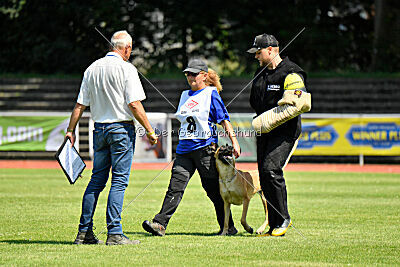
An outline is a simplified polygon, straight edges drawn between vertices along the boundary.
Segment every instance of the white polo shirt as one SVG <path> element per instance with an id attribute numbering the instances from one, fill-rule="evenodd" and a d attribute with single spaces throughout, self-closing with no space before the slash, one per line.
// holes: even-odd
<path id="1" fill-rule="evenodd" d="M 133 115 L 128 106 L 131 102 L 144 100 L 146 97 L 136 69 L 131 63 L 125 62 L 118 53 L 112 52 L 108 52 L 106 56 L 93 62 L 85 71 L 77 101 L 77 103 L 90 107 L 92 118 L 95 122 L 107 123 L 130 120 L 133 120 Z"/>

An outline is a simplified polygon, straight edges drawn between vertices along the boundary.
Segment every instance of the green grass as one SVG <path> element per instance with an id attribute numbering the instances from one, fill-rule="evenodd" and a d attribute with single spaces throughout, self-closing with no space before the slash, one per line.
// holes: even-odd
<path id="1" fill-rule="evenodd" d="M 197 173 L 191 180 L 179 208 L 171 220 L 165 237 L 152 237 L 141 228 L 142 220 L 150 219 L 159 211 L 169 180 L 169 171 L 165 172 L 134 202 L 123 213 L 123 227 L 127 236 L 143 241 L 139 246 L 109 246 L 71 245 L 76 235 L 80 212 L 81 198 L 90 175 L 89 171 L 83 172 L 86 178 L 78 180 L 76 185 L 70 186 L 62 172 L 57 170 L 0 169 L 0 265 L 13 266 L 45 265 L 66 266 L 88 265 L 92 266 L 165 265 L 184 266 L 203 265 L 295 266 L 400 265 L 400 219 L 400 174 L 368 174 L 292 172 L 286 173 L 289 208 L 295 227 L 290 228 L 285 237 L 258 237 L 246 233 L 240 224 L 241 207 L 234 206 L 232 211 L 239 235 L 231 237 L 219 237 L 210 235 L 218 230 L 213 208 L 201 186 Z M 125 199 L 125 206 L 155 177 L 158 171 L 139 171 L 133 171 Z M 263 215 L 261 202 L 256 195 L 251 203 L 248 218 L 249 223 L 254 229 L 263 223 Z M 100 197 L 95 217 L 96 233 L 104 231 L 107 187 Z M 99 238 L 106 239 L 103 233 Z"/>

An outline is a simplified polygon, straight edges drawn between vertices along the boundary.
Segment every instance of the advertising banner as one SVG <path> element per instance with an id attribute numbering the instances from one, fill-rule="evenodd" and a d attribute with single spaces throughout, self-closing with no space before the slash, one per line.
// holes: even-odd
<path id="1" fill-rule="evenodd" d="M 319 114 L 303 114 L 302 119 L 302 131 L 297 148 L 294 155 L 326 156 L 339 156 L 343 155 L 352 156 L 362 155 L 367 156 L 400 156 L 400 115 L 373 115 L 343 114 L 339 115 Z M 29 116 L 25 113 L 19 112 L 0 112 L 0 151 L 56 151 L 63 142 L 70 115 L 66 113 L 36 113 Z M 157 146 L 152 146 L 148 143 L 144 128 L 137 124 L 136 146 L 134 159 L 138 162 L 168 162 L 172 159 L 171 117 L 165 113 L 148 113 L 149 119 L 160 138 Z M 253 130 L 251 124 L 254 114 L 247 114 L 232 113 L 230 116 L 232 125 L 236 133 L 242 152 L 238 161 L 256 161 L 256 147 L 255 138 L 257 133 Z M 218 125 L 219 145 L 232 144 L 225 134 L 222 128 Z M 93 125 L 92 121 L 89 125 L 89 143 L 90 155 L 93 156 L 92 145 L 92 135 Z"/>
<path id="2" fill-rule="evenodd" d="M 133 158 L 135 162 L 168 162 L 172 160 L 172 143 L 171 134 L 172 128 L 171 123 L 171 119 L 168 118 L 168 114 L 164 113 L 147 113 L 147 116 L 155 132 L 158 136 L 158 140 L 156 145 L 151 146 L 147 138 L 145 129 L 138 123 L 136 123 L 136 140 L 134 157 Z"/>
<path id="3" fill-rule="evenodd" d="M 348 155 L 383 156 L 400 156 L 400 117 L 385 117 L 365 117 L 364 116 L 349 118 L 302 118 L 302 133 L 296 150 L 294 155 L 329 155 L 333 156 Z"/>
<path id="4" fill-rule="evenodd" d="M 0 151 L 56 151 L 63 142 L 64 140 L 65 133 L 69 120 L 69 116 L 17 116 L 0 114 Z"/>
<path id="5" fill-rule="evenodd" d="M 254 162 L 257 160 L 256 149 L 256 134 L 252 127 L 252 119 L 254 115 L 245 113 L 242 114 L 238 113 L 231 113 L 230 116 L 230 120 L 233 128 L 236 134 L 239 144 L 241 148 L 241 154 L 237 161 L 239 162 L 241 161 Z M 226 144 L 231 145 L 231 142 L 228 136 L 226 136 L 223 129 L 219 124 L 217 128 L 219 139 L 219 147 Z"/>
<path id="6" fill-rule="evenodd" d="M 147 116 L 156 134 L 159 135 L 157 145 L 151 146 L 147 138 L 145 129 L 138 123 L 135 123 L 136 131 L 136 138 L 134 156 L 133 158 L 135 162 L 167 162 L 171 161 L 172 157 L 172 145 L 171 130 L 172 132 L 171 120 L 167 113 L 147 113 Z M 94 122 L 90 118 L 89 125 L 89 153 L 91 158 L 93 159 L 94 152 L 93 151 L 93 136 Z"/>
<path id="7" fill-rule="evenodd" d="M 328 114 L 307 114 L 302 116 L 302 132 L 296 149 L 293 155 L 326 156 L 356 156 L 360 155 L 369 156 L 400 156 L 400 116 L 390 116 L 380 115 L 370 116 L 354 114 L 355 115 L 344 115 L 335 117 Z M 240 145 L 242 153 L 238 161 L 256 161 L 256 146 L 255 139 L 256 133 L 251 129 L 251 124 L 254 114 L 230 114 L 231 122 L 236 133 Z M 232 145 L 229 139 L 224 133 L 222 127 L 218 126 L 219 136 L 219 145 L 227 144 Z"/>

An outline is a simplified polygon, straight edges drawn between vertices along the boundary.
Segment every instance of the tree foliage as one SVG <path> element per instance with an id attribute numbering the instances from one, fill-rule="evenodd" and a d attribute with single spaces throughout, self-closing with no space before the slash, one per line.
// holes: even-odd
<path id="1" fill-rule="evenodd" d="M 349 1 L 333 0 L 322 1 L 312 0 L 251 0 L 231 0 L 228 4 L 222 1 L 166 0 L 162 1 L 104 0 L 93 1 L 59 0 L 25 1 L 9 0 L 0 5 L 2 32 L 0 56 L 0 72 L 59 73 L 80 73 L 96 58 L 103 56 L 108 47 L 108 42 L 95 29 L 97 28 L 108 40 L 116 30 L 126 29 L 132 34 L 134 41 L 134 64 L 143 71 L 153 73 L 163 73 L 178 71 L 193 57 L 200 57 L 210 60 L 220 71 L 234 75 L 252 72 L 256 66 L 253 57 L 245 52 L 253 42 L 255 36 L 264 32 L 274 34 L 280 42 L 282 49 L 305 26 L 306 30 L 281 53 L 288 56 L 309 71 L 398 71 L 400 63 L 399 45 L 399 1 L 389 0 L 353 0 Z"/>

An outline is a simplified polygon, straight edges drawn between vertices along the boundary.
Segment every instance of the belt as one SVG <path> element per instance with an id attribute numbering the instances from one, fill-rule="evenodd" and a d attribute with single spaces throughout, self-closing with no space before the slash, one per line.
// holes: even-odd
<path id="1" fill-rule="evenodd" d="M 133 120 L 129 120 L 131 121 L 119 121 L 120 123 L 124 123 L 132 125 L 134 125 L 134 124 Z"/>
<path id="2" fill-rule="evenodd" d="M 135 125 L 133 121 L 134 120 L 130 120 L 128 121 L 118 121 L 105 123 L 99 122 L 94 122 L 97 123 L 104 124 L 119 123 L 124 123 L 132 125 Z"/>

